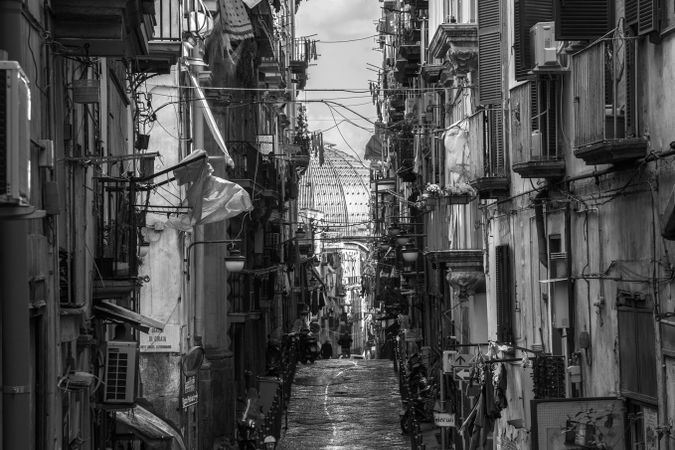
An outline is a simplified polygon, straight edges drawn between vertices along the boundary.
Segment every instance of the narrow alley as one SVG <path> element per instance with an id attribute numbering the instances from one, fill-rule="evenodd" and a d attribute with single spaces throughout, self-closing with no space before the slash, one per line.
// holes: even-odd
<path id="1" fill-rule="evenodd" d="M 305 449 L 403 449 L 410 448 L 409 438 L 401 434 L 399 423 L 399 411 L 400 407 L 396 373 L 390 360 L 361 360 L 332 359 L 317 361 L 314 365 L 299 366 L 293 386 L 288 412 L 287 429 L 282 431 L 278 449 L 284 450 Z"/>

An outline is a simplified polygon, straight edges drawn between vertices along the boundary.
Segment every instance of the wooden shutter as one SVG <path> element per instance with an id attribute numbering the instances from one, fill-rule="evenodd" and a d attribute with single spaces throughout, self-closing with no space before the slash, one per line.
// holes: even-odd
<path id="1" fill-rule="evenodd" d="M 497 340 L 500 342 L 509 343 L 513 342 L 512 323 L 511 275 L 510 258 L 509 245 L 500 245 L 496 247 L 496 299 L 497 321 Z"/>
<path id="2" fill-rule="evenodd" d="M 494 109 L 489 111 L 488 110 L 489 134 L 489 150 L 490 154 L 492 171 L 489 175 L 494 176 L 504 176 L 505 158 L 503 132 L 503 124 L 502 119 L 503 115 L 501 109 Z"/>
<path id="3" fill-rule="evenodd" d="M 638 20 L 638 0 L 625 0 L 624 8 L 625 24 L 628 25 L 633 25 L 637 24 Z"/>
<path id="4" fill-rule="evenodd" d="M 614 0 L 555 0 L 554 6 L 555 26 L 555 38 L 560 41 L 565 40 L 580 40 L 595 39 L 605 34 L 614 27 L 613 12 L 614 11 L 613 4 Z"/>
<path id="5" fill-rule="evenodd" d="M 625 62 L 624 71 L 626 75 L 626 91 L 625 114 L 625 124 L 626 136 L 633 136 L 637 135 L 635 128 L 637 123 L 636 118 L 635 98 L 636 88 L 635 76 L 636 64 L 635 39 L 626 39 L 624 43 L 625 47 Z M 626 29 L 626 37 L 632 37 L 634 33 L 630 29 Z"/>
<path id="6" fill-rule="evenodd" d="M 659 0 L 638 0 L 638 34 L 641 35 L 649 33 L 654 31 L 658 31 L 658 4 Z"/>
<path id="7" fill-rule="evenodd" d="M 553 6 L 551 0 L 515 0 L 514 9 L 514 39 L 515 61 L 515 76 L 518 81 L 525 79 L 528 71 L 532 70 L 533 64 L 530 48 L 530 28 L 539 22 L 547 22 L 553 20 Z"/>
<path id="8" fill-rule="evenodd" d="M 478 25 L 479 59 L 478 75 L 479 91 L 479 102 L 484 105 L 493 104 L 501 104 L 502 91 L 501 53 L 500 10 L 500 0 L 478 0 Z"/>
<path id="9" fill-rule="evenodd" d="M 620 308 L 618 312 L 620 369 L 620 384 L 623 395 L 635 394 L 656 398 L 657 393 L 655 339 L 654 322 L 652 312 L 648 309 Z"/>

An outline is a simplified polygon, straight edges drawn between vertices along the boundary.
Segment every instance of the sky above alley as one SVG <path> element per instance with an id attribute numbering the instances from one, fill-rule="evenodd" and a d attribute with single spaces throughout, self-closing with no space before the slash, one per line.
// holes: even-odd
<path id="1" fill-rule="evenodd" d="M 317 52 L 320 56 L 308 70 L 307 89 L 340 89 L 345 88 L 368 89 L 369 80 L 377 81 L 377 74 L 372 66 L 382 67 L 382 53 L 376 50 L 375 37 L 367 37 L 376 35 L 376 22 L 381 14 L 381 3 L 377 0 L 304 0 L 300 3 L 296 16 L 297 36 L 306 36 L 315 35 L 311 39 L 317 39 Z M 309 127 L 312 131 L 324 130 L 324 142 L 335 144 L 338 149 L 351 153 L 350 146 L 362 158 L 365 146 L 373 131 L 373 125 L 347 109 L 333 104 L 333 108 L 321 103 L 310 102 L 314 100 L 324 99 L 339 103 L 375 122 L 376 111 L 369 93 L 323 92 L 299 92 L 298 100 L 307 100 Z M 345 117 L 357 125 L 344 121 Z"/>

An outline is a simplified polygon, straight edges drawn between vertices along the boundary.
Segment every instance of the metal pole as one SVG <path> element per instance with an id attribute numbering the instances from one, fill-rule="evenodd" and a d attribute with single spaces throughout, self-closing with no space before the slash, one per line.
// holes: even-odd
<path id="1" fill-rule="evenodd" d="M 440 404 L 441 410 L 444 414 L 446 412 L 445 391 L 445 386 L 444 388 L 445 381 L 445 377 L 442 364 L 439 368 L 440 395 Z M 446 449 L 446 427 L 441 427 L 441 449 L 444 450 Z"/>

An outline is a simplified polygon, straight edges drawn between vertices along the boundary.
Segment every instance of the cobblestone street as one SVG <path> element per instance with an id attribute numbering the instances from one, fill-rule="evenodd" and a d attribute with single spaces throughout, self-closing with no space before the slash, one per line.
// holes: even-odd
<path id="1" fill-rule="evenodd" d="M 409 438 L 401 434 L 399 423 L 399 412 L 400 408 L 397 377 L 390 360 L 352 360 L 332 359 L 318 361 L 313 365 L 299 366 L 293 387 L 288 414 L 288 428 L 282 435 L 278 448 L 284 450 L 314 449 L 410 449 Z"/>

